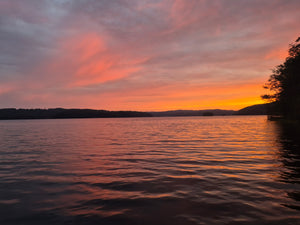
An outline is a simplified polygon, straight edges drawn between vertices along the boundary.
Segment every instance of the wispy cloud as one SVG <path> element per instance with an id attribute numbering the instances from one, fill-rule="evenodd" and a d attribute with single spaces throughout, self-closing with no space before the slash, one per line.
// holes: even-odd
<path id="1" fill-rule="evenodd" d="M 284 59 L 289 42 L 293 41 L 299 34 L 298 27 L 300 4 L 298 0 L 280 0 L 276 1 L 260 0 L 223 1 L 189 0 L 82 0 L 78 1 L 60 0 L 51 1 L 45 0 L 2 0 L 0 4 L 0 107 L 83 107 L 113 109 L 155 110 L 181 108 L 237 108 L 259 102 L 259 95 L 263 93 L 261 87 L 272 69 Z"/>

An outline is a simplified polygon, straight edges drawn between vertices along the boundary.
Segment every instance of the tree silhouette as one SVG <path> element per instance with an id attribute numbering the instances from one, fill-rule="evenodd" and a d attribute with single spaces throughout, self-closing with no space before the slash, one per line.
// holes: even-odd
<path id="1" fill-rule="evenodd" d="M 270 102 L 274 102 L 277 106 L 279 113 L 286 118 L 300 120 L 300 37 L 295 41 L 295 42 L 291 44 L 288 52 L 289 54 L 284 63 L 277 66 L 272 72 L 273 72 L 264 87 L 265 88 L 270 90 L 272 94 L 263 95 L 262 98 Z"/>

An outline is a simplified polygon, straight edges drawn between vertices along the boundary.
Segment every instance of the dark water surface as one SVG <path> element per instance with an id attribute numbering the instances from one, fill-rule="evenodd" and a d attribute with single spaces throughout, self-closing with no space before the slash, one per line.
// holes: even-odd
<path id="1" fill-rule="evenodd" d="M 300 136 L 288 126 L 282 126 L 275 121 L 267 121 L 265 116 L 239 116 L 235 117 L 201 117 L 155 118 L 101 119 L 27 120 L 11 121 L 0 121 L 0 225 L 103 224 L 158 225 L 163 224 L 178 225 L 205 224 L 209 225 L 222 224 L 300 224 Z"/>

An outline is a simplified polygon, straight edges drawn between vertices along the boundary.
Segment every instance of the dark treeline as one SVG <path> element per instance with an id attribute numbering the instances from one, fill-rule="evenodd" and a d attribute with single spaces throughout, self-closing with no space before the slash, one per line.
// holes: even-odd
<path id="1" fill-rule="evenodd" d="M 249 106 L 242 109 L 237 112 L 237 115 L 266 115 L 275 114 L 276 112 L 276 107 L 277 107 L 275 103 L 268 103 L 264 104 L 261 104 Z"/>
<path id="2" fill-rule="evenodd" d="M 274 104 L 274 109 L 271 113 L 280 115 L 285 118 L 291 120 L 296 120 L 300 121 L 300 36 L 295 42 L 291 44 L 288 52 L 289 54 L 285 61 L 281 64 L 277 66 L 274 70 L 264 88 L 271 90 L 271 94 L 264 95 L 263 98 Z"/>
<path id="3" fill-rule="evenodd" d="M 67 109 L 61 108 L 39 109 L 24 109 L 8 108 L 0 109 L 0 120 L 25 119 L 49 119 L 72 118 L 115 118 L 138 117 L 163 117 L 198 116 L 218 116 L 241 115 L 266 115 L 270 104 L 263 104 L 261 105 L 256 105 L 247 107 L 237 111 L 231 110 L 223 110 L 219 109 L 207 110 L 179 110 L 156 112 L 149 112 L 127 111 L 110 111 L 104 110 L 82 109 Z"/>
<path id="4" fill-rule="evenodd" d="M 233 115 L 237 114 L 237 111 L 231 110 L 212 109 L 208 110 L 174 110 L 168 111 L 154 112 L 150 112 L 153 116 L 158 117 L 179 116 L 218 116 Z"/>
<path id="5" fill-rule="evenodd" d="M 133 111 L 109 111 L 103 110 L 81 109 L 65 109 L 61 108 L 47 109 L 23 109 L 8 108 L 4 109 L 0 109 L 0 119 L 4 120 L 5 119 L 48 119 L 71 118 L 108 118 L 131 117 L 149 117 L 153 116 L 150 113 Z"/>

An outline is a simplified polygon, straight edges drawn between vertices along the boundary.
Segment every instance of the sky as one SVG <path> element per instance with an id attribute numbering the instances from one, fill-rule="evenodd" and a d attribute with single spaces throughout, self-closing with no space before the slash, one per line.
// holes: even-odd
<path id="1" fill-rule="evenodd" d="M 71 108 L 85 108 L 115 110 L 159 111 L 181 109 L 191 110 L 210 109 L 238 109 L 255 104 L 263 103 L 260 96 L 267 92 L 263 87 L 274 67 L 284 61 L 290 44 L 299 36 L 300 0 L 72 0 L 0 0 L 0 108 L 54 108 L 58 107 Z"/>

